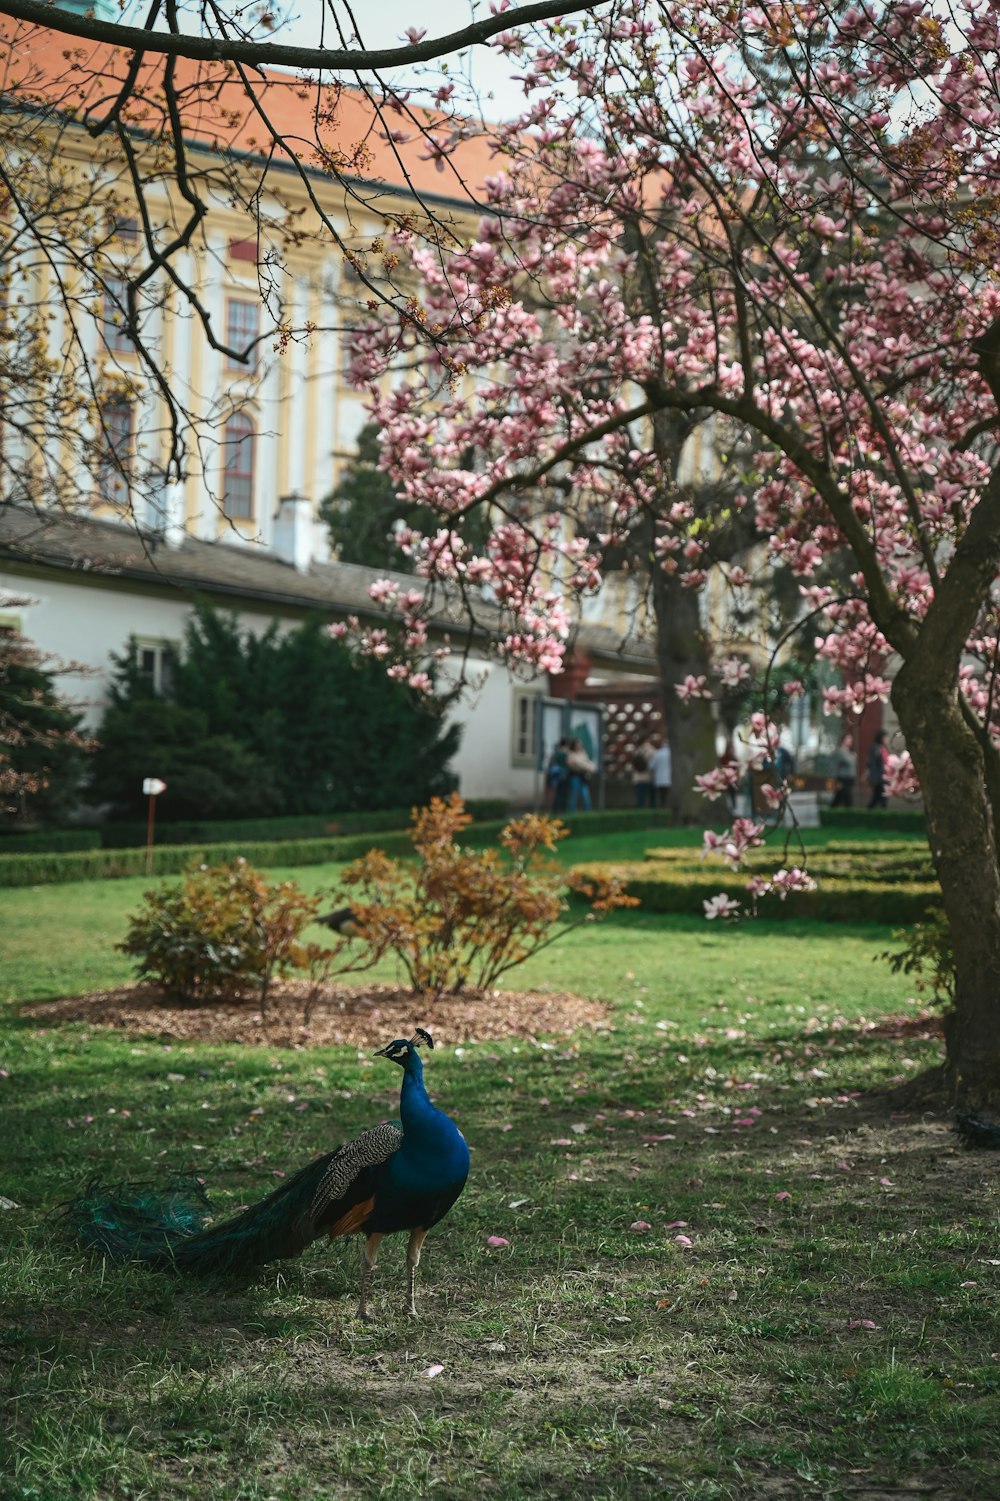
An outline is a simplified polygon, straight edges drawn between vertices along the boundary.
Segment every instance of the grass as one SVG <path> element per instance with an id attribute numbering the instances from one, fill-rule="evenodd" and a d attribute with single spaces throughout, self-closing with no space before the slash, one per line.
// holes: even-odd
<path id="1" fill-rule="evenodd" d="M 614 1029 L 584 1036 L 436 1050 L 426 1065 L 432 1094 L 460 1123 L 474 1150 L 468 1190 L 429 1239 L 421 1271 L 421 1319 L 404 1318 L 402 1244 L 386 1242 L 376 1285 L 377 1323 L 357 1325 L 358 1244 L 319 1247 L 238 1287 L 180 1282 L 136 1268 L 103 1267 L 75 1248 L 51 1212 L 86 1176 L 152 1178 L 194 1168 L 224 1210 L 269 1190 L 275 1176 L 387 1114 L 399 1081 L 388 1064 L 346 1050 L 187 1046 L 78 1026 L 42 1027 L 4 1006 L 0 1028 L 4 1192 L 21 1206 L 0 1215 L 1 1501 L 337 1501 L 341 1498 L 741 1498 L 989 1498 L 1000 1492 L 999 1200 L 994 1160 L 960 1150 L 946 1120 L 891 1112 L 882 1091 L 936 1059 L 940 1047 L 903 979 L 871 959 L 889 940 L 885 930 L 761 923 L 736 930 L 638 912 L 622 914 L 539 956 L 515 983 L 568 986 L 608 1000 Z M 16 962 L 5 987 L 12 1000 L 125 979 L 107 948 L 145 881 L 0 892 L 0 928 Z"/>
<path id="2" fill-rule="evenodd" d="M 128 915 L 137 909 L 152 880 L 142 877 L 29 887 L 0 888 L 0 999 L 39 1000 L 128 984 L 133 974 L 131 958 L 115 952 L 114 945 L 126 934 Z M 641 860 L 651 841 L 650 833 L 637 830 L 608 835 L 574 836 L 562 842 L 557 851 L 565 864 Z M 268 875 L 277 880 L 292 880 L 306 892 L 329 891 L 336 885 L 345 866 L 330 864 L 322 866 L 268 867 Z M 588 971 L 573 967 L 573 952 L 565 947 L 551 951 L 553 968 L 566 974 L 566 984 L 588 992 Z M 701 834 L 695 829 L 657 830 L 651 838 L 657 847 L 701 847 Z M 829 843 L 830 833 L 819 829 L 802 831 L 802 838 L 809 848 Z M 706 926 L 699 914 L 691 919 L 698 934 L 706 934 Z M 391 966 L 372 973 L 375 978 L 390 978 Z M 653 933 L 660 932 L 659 919 L 650 918 Z M 925 841 L 914 839 L 914 846 L 927 848 Z"/>

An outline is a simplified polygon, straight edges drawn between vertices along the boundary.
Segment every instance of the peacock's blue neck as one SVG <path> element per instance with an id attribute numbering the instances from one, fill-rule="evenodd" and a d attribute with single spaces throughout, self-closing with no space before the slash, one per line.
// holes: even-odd
<path id="1" fill-rule="evenodd" d="M 431 1102 L 424 1084 L 422 1066 L 418 1055 L 414 1052 L 406 1063 L 400 1095 L 400 1116 L 405 1131 L 416 1130 L 432 1118 L 441 1114 Z"/>
<path id="2" fill-rule="evenodd" d="M 463 1179 L 468 1169 L 468 1149 L 456 1126 L 446 1114 L 432 1104 L 425 1087 L 419 1058 L 415 1056 L 407 1061 L 400 1096 L 400 1117 L 404 1132 L 403 1156 L 414 1161 L 420 1159 L 426 1171 L 427 1158 L 433 1159 L 435 1172 Z"/>

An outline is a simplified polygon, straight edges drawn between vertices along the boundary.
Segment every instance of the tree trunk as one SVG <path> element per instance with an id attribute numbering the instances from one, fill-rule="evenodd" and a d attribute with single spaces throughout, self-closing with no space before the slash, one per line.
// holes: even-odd
<path id="1" fill-rule="evenodd" d="M 950 931 L 956 969 L 955 1006 L 945 1020 L 946 1055 L 945 1080 L 950 1093 L 957 1099 L 986 1103 L 1000 1098 L 1000 878 L 994 809 L 990 800 L 981 739 L 963 716 L 954 683 L 936 687 L 929 665 L 917 654 L 897 673 L 891 697 L 923 791 L 930 847 Z"/>
<path id="2" fill-rule="evenodd" d="M 657 632 L 657 656 L 663 692 L 665 724 L 672 762 L 671 806 L 676 819 L 702 823 L 712 820 L 713 807 L 694 787 L 694 776 L 714 769 L 717 765 L 715 720 L 711 700 L 696 698 L 681 700 L 675 691 L 688 675 L 708 675 L 710 663 L 709 645 L 700 619 L 699 592 L 682 586 L 676 577 L 657 568 L 651 569 L 653 605 Z"/>

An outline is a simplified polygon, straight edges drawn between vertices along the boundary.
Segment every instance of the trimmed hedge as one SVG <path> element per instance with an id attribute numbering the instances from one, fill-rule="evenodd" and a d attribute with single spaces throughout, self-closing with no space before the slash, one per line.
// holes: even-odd
<path id="1" fill-rule="evenodd" d="M 156 844 L 153 851 L 152 874 L 158 876 L 178 874 L 193 862 L 213 864 L 242 857 L 261 868 L 293 866 L 352 861 L 376 846 L 392 856 L 405 857 L 413 851 L 408 828 L 379 833 L 287 841 L 203 843 L 185 845 Z M 0 855 L 0 886 L 28 886 L 84 880 L 141 876 L 146 874 L 146 850 L 132 847 L 53 854 Z M 571 832 L 580 835 L 619 832 L 637 827 L 653 829 L 670 825 L 670 814 L 640 810 L 612 810 L 566 817 L 562 820 Z M 489 843 L 496 840 L 508 820 L 474 823 L 459 836 L 458 843 Z"/>
<path id="2" fill-rule="evenodd" d="M 157 823 L 155 843 L 167 845 L 221 844 L 244 840 L 257 843 L 321 839 L 408 828 L 411 817 L 411 809 L 391 809 L 376 811 L 301 815 L 264 819 L 214 821 L 206 820 Z M 118 849 L 144 846 L 146 838 L 145 820 L 119 820 L 102 825 L 95 847 Z M 476 821 L 504 819 L 509 805 L 500 799 L 467 802 L 467 810 Z"/>
<path id="3" fill-rule="evenodd" d="M 926 834 L 926 824 L 923 810 L 891 809 L 874 809 L 832 808 L 824 806 L 820 808 L 821 827 L 834 829 L 867 828 L 888 831 Z"/>
<path id="4" fill-rule="evenodd" d="M 934 884 L 935 877 L 927 845 L 881 843 L 874 852 L 866 846 L 851 848 L 820 846 L 807 850 L 807 867 L 809 874 L 818 879 L 868 880 L 880 883 Z M 665 865 L 685 870 L 695 879 L 722 868 L 717 862 L 691 858 L 691 850 L 672 848 L 653 848 L 646 851 L 646 859 L 657 866 Z M 792 851 L 784 861 L 776 849 L 759 849 L 750 852 L 746 862 L 746 872 L 767 874 L 781 864 L 793 865 L 799 862 Z"/>
<path id="5" fill-rule="evenodd" d="M 75 829 L 71 830 L 43 830 L 20 833 L 0 833 L 0 854 L 11 854 L 46 853 L 97 849 L 101 847 L 101 835 L 97 829 Z"/>
<path id="6" fill-rule="evenodd" d="M 193 863 L 216 864 L 242 857 L 257 867 L 310 865 L 354 860 L 372 848 L 373 838 L 366 836 L 343 838 L 255 843 L 251 842 L 156 846 L 152 853 L 152 875 L 159 876 L 178 874 Z M 26 886 L 87 880 L 141 876 L 146 874 L 146 849 L 127 848 L 62 854 L 10 856 L 0 855 L 0 886 Z M 389 853 L 402 855 L 413 849 L 406 833 L 391 831 L 379 837 L 377 843 Z"/>
<path id="7" fill-rule="evenodd" d="M 805 918 L 824 921 L 858 924 L 904 925 L 922 921 L 941 908 L 940 888 L 931 883 L 894 881 L 886 883 L 866 879 L 848 880 L 841 877 L 827 877 L 814 891 L 791 892 L 785 899 L 767 897 L 759 905 L 760 916 L 772 919 Z M 727 870 L 670 868 L 664 863 L 651 862 L 647 865 L 624 865 L 593 862 L 574 867 L 580 874 L 625 876 L 627 893 L 639 899 L 643 911 L 703 916 L 703 903 L 722 892 L 747 906 L 746 877 Z"/>

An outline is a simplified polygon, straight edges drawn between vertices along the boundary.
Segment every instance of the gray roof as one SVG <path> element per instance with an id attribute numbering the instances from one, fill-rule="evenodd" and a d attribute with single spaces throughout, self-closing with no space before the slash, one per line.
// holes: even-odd
<path id="1" fill-rule="evenodd" d="M 337 619 L 353 614 L 372 623 L 386 621 L 386 613 L 370 599 L 368 589 L 376 579 L 391 578 L 405 590 L 428 588 L 426 582 L 413 576 L 343 562 L 313 563 L 301 572 L 264 547 L 224 540 L 208 541 L 185 535 L 178 546 L 168 545 L 162 535 L 136 526 L 86 516 L 0 504 L 0 563 L 20 573 L 73 575 L 73 581 L 158 595 L 179 593 L 189 601 L 201 596 L 224 608 L 249 608 L 297 618 L 316 611 Z M 605 625 L 581 624 L 574 633 L 574 642 L 591 654 L 596 664 L 625 672 L 656 673 L 652 642 L 627 640 Z M 439 636 L 447 632 L 460 643 L 470 633 L 484 640 L 499 628 L 498 611 L 478 597 L 475 603 L 476 624 L 474 630 L 458 595 L 435 584 L 430 625 Z"/>

